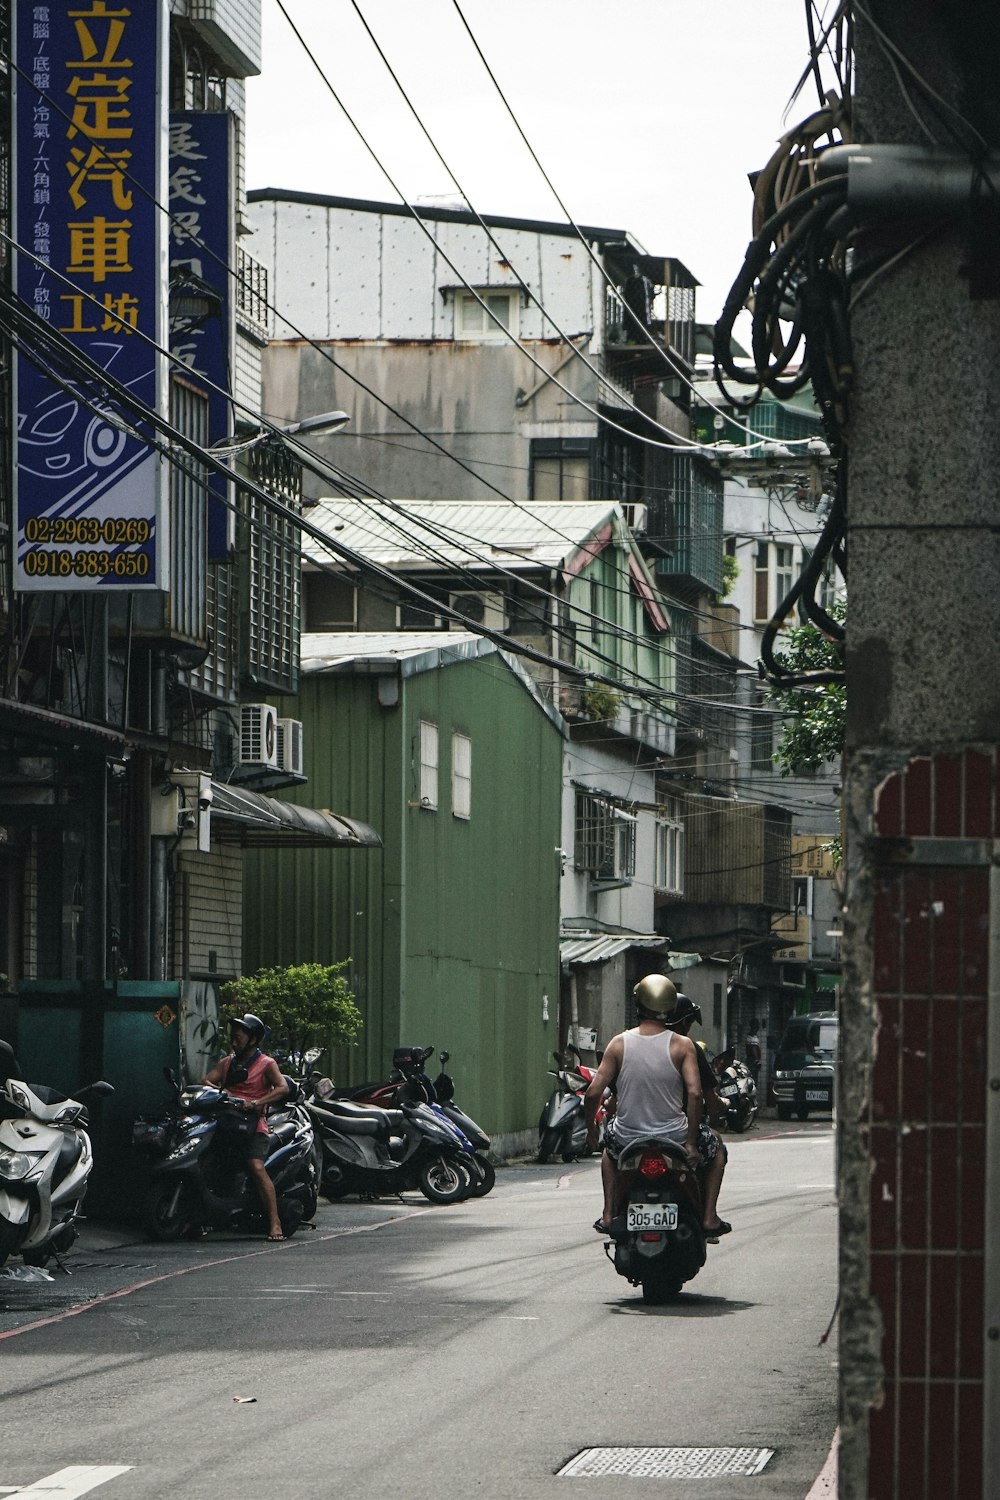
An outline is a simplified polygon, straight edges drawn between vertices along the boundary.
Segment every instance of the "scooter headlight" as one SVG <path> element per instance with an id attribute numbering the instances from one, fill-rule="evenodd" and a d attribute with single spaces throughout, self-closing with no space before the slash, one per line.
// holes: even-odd
<path id="1" fill-rule="evenodd" d="M 8 1181 L 18 1181 L 26 1177 L 37 1163 L 37 1157 L 25 1153 L 12 1151 L 6 1148 L 0 1148 L 0 1179 Z"/>

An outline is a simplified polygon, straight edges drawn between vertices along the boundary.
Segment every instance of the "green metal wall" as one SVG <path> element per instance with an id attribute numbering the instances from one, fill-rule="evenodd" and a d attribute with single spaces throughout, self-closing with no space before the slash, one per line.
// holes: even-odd
<path id="1" fill-rule="evenodd" d="M 558 729 L 499 656 L 489 655 L 402 678 L 397 707 L 381 707 L 374 676 L 309 676 L 293 709 L 304 725 L 307 784 L 297 799 L 362 819 L 375 827 L 385 842 L 383 851 L 257 851 L 246 856 L 244 968 L 308 960 L 335 961 L 350 955 L 365 1025 L 360 1046 L 340 1059 L 339 1082 L 383 1075 L 393 1049 L 400 1042 L 449 1048 L 459 1101 L 492 1133 L 532 1129 L 547 1091 L 546 1062 L 555 1022 L 543 1023 L 543 995 L 554 1018 L 558 991 L 558 860 L 562 743 Z M 439 726 L 439 811 L 420 807 L 417 747 L 421 717 Z M 451 813 L 451 732 L 467 733 L 472 743 L 472 816 L 466 821 Z"/>

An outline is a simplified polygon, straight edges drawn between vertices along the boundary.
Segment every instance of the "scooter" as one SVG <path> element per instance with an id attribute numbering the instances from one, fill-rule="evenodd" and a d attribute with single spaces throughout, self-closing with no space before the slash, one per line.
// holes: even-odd
<path id="1" fill-rule="evenodd" d="M 23 1082 L 13 1051 L 7 1043 L 0 1042 L 0 1195 L 0 1264 L 18 1252 L 28 1265 L 43 1266 L 53 1257 L 60 1258 L 73 1244 L 93 1162 L 85 1097 L 102 1098 L 114 1094 L 113 1086 L 102 1079 L 78 1091 L 76 1099 L 45 1086 Z"/>
<path id="2" fill-rule="evenodd" d="M 142 1208 L 142 1224 L 153 1239 L 171 1242 L 190 1230 L 226 1229 L 256 1232 L 267 1228 L 262 1203 L 246 1168 L 247 1144 L 257 1122 L 236 1097 L 210 1085 L 182 1088 L 169 1068 L 164 1072 L 176 1092 L 175 1104 L 163 1115 L 154 1119 L 140 1118 L 133 1126 L 133 1147 L 153 1173 Z M 283 1233 L 288 1237 L 315 1215 L 318 1199 L 314 1133 L 307 1112 L 291 1109 L 287 1107 L 269 1118 L 269 1151 L 264 1166 L 274 1185 Z"/>
<path id="3" fill-rule="evenodd" d="M 489 1159 L 490 1139 L 477 1123 L 454 1103 L 454 1079 L 442 1069 L 451 1055 L 446 1051 L 439 1054 L 442 1070 L 433 1081 L 423 1068 L 434 1049 L 429 1046 L 424 1048 L 402 1047 L 394 1049 L 390 1079 L 384 1082 L 368 1083 L 348 1089 L 334 1089 L 333 1097 L 338 1100 L 395 1109 L 405 1102 L 424 1102 L 455 1126 L 469 1146 L 473 1160 L 463 1157 L 462 1164 L 470 1174 L 470 1190 L 468 1196 L 483 1197 L 495 1186 L 495 1169 Z"/>
<path id="4" fill-rule="evenodd" d="M 473 1183 L 471 1197 L 484 1197 L 494 1188 L 496 1177 L 495 1169 L 488 1155 L 491 1144 L 490 1137 L 463 1111 L 454 1102 L 455 1080 L 443 1069 L 451 1056 L 447 1050 L 439 1052 L 441 1068 L 432 1085 L 436 1101 L 443 1112 L 464 1134 L 469 1139 L 482 1174 L 481 1180 Z"/>
<path id="5" fill-rule="evenodd" d="M 652 1135 L 632 1144 L 619 1156 L 619 1193 L 625 1198 L 624 1209 L 611 1220 L 605 1250 L 617 1273 L 642 1290 L 644 1303 L 655 1305 L 666 1303 L 678 1294 L 682 1285 L 696 1276 L 706 1260 L 706 1241 L 702 1225 L 701 1194 L 696 1173 L 690 1168 L 682 1148 Z"/>
<path id="6" fill-rule="evenodd" d="M 373 1197 L 419 1189 L 430 1202 L 449 1205 L 470 1194 L 472 1179 L 472 1147 L 455 1126 L 426 1103 L 401 1100 L 398 1110 L 337 1099 L 329 1078 L 315 1081 L 313 1095 L 306 1106 L 323 1153 L 321 1191 L 334 1202 L 353 1193 Z"/>
<path id="7" fill-rule="evenodd" d="M 725 1119 L 715 1121 L 717 1128 L 730 1129 L 737 1133 L 743 1133 L 751 1127 L 758 1114 L 759 1103 L 756 1085 L 748 1067 L 735 1058 L 735 1054 L 731 1049 L 712 1058 L 711 1066 L 719 1079 L 718 1093 L 726 1105 L 727 1111 Z"/>
<path id="8" fill-rule="evenodd" d="M 587 1146 L 587 1128 L 584 1110 L 583 1095 L 594 1076 L 594 1071 L 584 1065 L 577 1050 L 571 1047 L 566 1053 L 552 1052 L 558 1068 L 547 1070 L 558 1081 L 541 1113 L 538 1126 L 539 1146 L 536 1160 L 544 1164 L 559 1155 L 564 1162 L 571 1162 L 580 1156 L 589 1154 Z M 569 1056 L 575 1054 L 575 1064 Z"/>

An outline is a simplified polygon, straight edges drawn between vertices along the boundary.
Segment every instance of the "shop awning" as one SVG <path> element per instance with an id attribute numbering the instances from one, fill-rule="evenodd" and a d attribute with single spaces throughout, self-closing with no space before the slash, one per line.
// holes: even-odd
<path id="1" fill-rule="evenodd" d="M 669 939 L 657 934 L 625 933 L 581 933 L 573 936 L 565 935 L 560 942 L 560 958 L 562 966 L 603 964 L 630 948 L 642 948 L 660 953 L 671 969 L 687 968 L 701 962 L 701 954 L 670 951 Z"/>
<path id="2" fill-rule="evenodd" d="M 290 803 L 229 784 L 213 782 L 211 814 L 214 833 L 222 838 L 234 837 L 246 847 L 322 847 L 377 848 L 383 846 L 380 836 L 366 824 L 339 814 Z"/>

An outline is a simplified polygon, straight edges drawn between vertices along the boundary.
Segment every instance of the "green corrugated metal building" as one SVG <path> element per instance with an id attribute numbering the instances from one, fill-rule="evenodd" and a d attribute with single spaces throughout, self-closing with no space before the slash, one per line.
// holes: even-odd
<path id="1" fill-rule="evenodd" d="M 353 959 L 353 982 L 365 1023 L 359 1047 L 339 1059 L 339 1084 L 385 1076 L 392 1051 L 400 1042 L 449 1048 L 459 1101 L 507 1150 L 530 1144 L 547 1087 L 546 1058 L 554 1046 L 558 989 L 560 797 L 564 724 L 517 662 L 476 635 L 397 633 L 383 636 L 336 634 L 304 636 L 300 693 L 291 711 L 302 721 L 307 783 L 299 795 L 313 807 L 334 808 L 373 825 L 384 841 L 382 851 L 260 850 L 245 855 L 244 971 L 270 964 Z"/>

